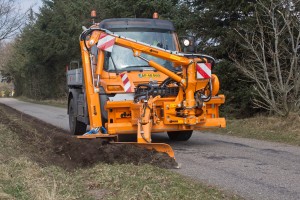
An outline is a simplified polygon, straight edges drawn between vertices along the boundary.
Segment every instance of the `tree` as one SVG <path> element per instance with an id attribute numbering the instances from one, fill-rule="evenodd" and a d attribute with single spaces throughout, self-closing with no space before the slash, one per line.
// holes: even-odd
<path id="1" fill-rule="evenodd" d="M 172 8 L 177 9 L 175 1 L 168 0 L 168 1 L 157 0 L 149 1 L 142 0 L 134 1 L 124 1 L 116 0 L 112 1 L 102 0 L 85 1 L 77 0 L 68 0 L 64 1 L 54 0 L 44 0 L 44 3 L 36 19 L 27 24 L 15 45 L 15 56 L 19 58 L 18 60 L 11 60 L 10 64 L 16 83 L 17 93 L 26 95 L 32 98 L 54 98 L 65 95 L 66 82 L 65 77 L 65 67 L 71 60 L 80 59 L 80 53 L 78 37 L 82 31 L 81 29 L 82 25 L 90 26 L 90 11 L 94 9 L 99 11 L 97 22 L 105 18 L 118 17 L 151 17 L 154 11 L 161 13 L 161 18 L 171 18 L 172 14 Z"/>
<path id="2" fill-rule="evenodd" d="M 176 7 L 178 1 L 170 0 L 150 0 L 152 1 L 146 0 L 129 0 L 125 1 L 121 0 L 105 0 L 101 1 L 98 1 L 97 7 L 105 10 L 105 18 L 119 18 L 123 17 L 124 18 L 128 17 L 133 18 L 151 18 L 154 12 L 158 12 L 162 18 L 170 18 L 172 15 L 173 7 Z"/>
<path id="3" fill-rule="evenodd" d="M 0 41 L 10 38 L 15 34 L 17 30 L 19 30 L 23 23 L 24 22 L 23 17 L 24 14 L 23 14 L 19 12 L 20 10 L 16 7 L 15 2 L 14 0 L 0 0 Z"/>
<path id="4" fill-rule="evenodd" d="M 11 45 L 4 42 L 3 41 L 7 39 L 12 39 L 13 36 L 19 31 L 21 27 L 24 22 L 24 13 L 21 13 L 14 0 L 0 0 L 0 76 L 4 77 L 1 81 L 5 80 L 7 82 L 11 82 L 12 78 L 12 77 L 9 73 L 9 69 L 7 66 L 7 64 L 12 56 L 13 49 Z"/>
<path id="5" fill-rule="evenodd" d="M 80 55 L 78 37 L 81 32 L 81 26 L 87 24 L 91 7 L 90 2 L 76 1 L 51 1 L 45 0 L 39 14 L 34 18 L 30 14 L 31 20 L 23 29 L 20 37 L 15 40 L 13 57 L 8 64 L 8 72 L 13 76 L 16 86 L 16 91 L 18 95 L 22 94 L 36 99 L 53 98 L 64 96 L 66 87 L 65 78 L 65 66 L 73 59 L 79 59 Z"/>
<path id="6" fill-rule="evenodd" d="M 184 27 L 190 30 L 198 40 L 199 44 L 197 48 L 198 52 L 210 55 L 216 58 L 218 62 L 212 71 L 219 76 L 221 87 L 221 92 L 225 94 L 226 98 L 226 103 L 221 107 L 222 111 L 225 111 L 227 116 L 230 115 L 234 117 L 249 117 L 259 110 L 254 110 L 251 100 L 253 82 L 242 73 L 235 67 L 234 62 L 230 59 L 229 54 L 234 47 L 237 54 L 241 50 L 239 37 L 235 30 L 238 27 L 242 24 L 246 25 L 253 23 L 250 18 L 253 14 L 255 1 L 253 0 L 204 0 L 185 0 L 184 3 L 189 9 L 190 15 L 189 20 L 185 23 L 189 25 Z M 253 5 L 249 3 L 254 2 Z"/>
<path id="7" fill-rule="evenodd" d="M 300 77 L 299 73 L 300 69 L 299 63 L 300 25 L 300 1 L 280 0 L 259 0 L 255 6 L 254 18 L 257 24 L 250 26 L 242 26 L 236 30 L 244 42 L 242 46 L 245 52 L 239 55 L 232 53 L 231 57 L 235 62 L 236 66 L 248 77 L 255 82 L 254 88 L 256 95 L 254 101 L 256 106 L 276 113 L 282 116 L 288 116 L 291 112 L 300 114 Z"/>
<path id="8" fill-rule="evenodd" d="M 11 43 L 6 43 L 8 44 L 2 43 L 0 43 L 0 58 L 1 56 L 0 65 L 0 72 L 4 73 L 5 70 L 7 70 L 7 67 L 6 66 L 9 60 L 12 56 L 12 54 L 13 48 Z M 1 73 L 0 74 L 1 76 Z"/>

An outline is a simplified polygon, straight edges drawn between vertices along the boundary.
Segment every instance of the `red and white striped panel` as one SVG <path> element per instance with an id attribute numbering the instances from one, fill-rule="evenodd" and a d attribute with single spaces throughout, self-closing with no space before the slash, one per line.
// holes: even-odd
<path id="1" fill-rule="evenodd" d="M 131 84 L 128 77 L 127 73 L 124 73 L 120 74 L 124 87 L 124 91 L 127 92 L 132 92 L 131 89 Z"/>
<path id="2" fill-rule="evenodd" d="M 212 74 L 211 76 L 211 63 L 197 63 L 196 66 L 197 75 L 197 79 L 207 79 L 211 78 Z"/>
<path id="3" fill-rule="evenodd" d="M 112 36 L 104 33 L 101 33 L 100 37 L 98 41 L 97 47 L 100 49 L 105 51 L 112 52 L 113 46 L 115 42 L 115 37 Z"/>

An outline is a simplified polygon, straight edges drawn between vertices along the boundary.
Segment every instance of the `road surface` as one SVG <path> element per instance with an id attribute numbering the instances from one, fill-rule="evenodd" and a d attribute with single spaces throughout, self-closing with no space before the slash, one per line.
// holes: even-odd
<path id="1" fill-rule="evenodd" d="M 195 132 L 189 141 L 180 143 L 170 142 L 164 133 L 153 136 L 153 140 L 157 142 L 165 142 L 170 144 L 175 151 L 176 160 L 181 164 L 181 168 L 175 171 L 202 182 L 217 186 L 220 188 L 239 195 L 247 199 L 296 200 L 300 200 L 300 147 L 293 146 L 250 139 L 246 139 L 207 133 Z M 66 109 L 23 102 L 13 99 L 0 98 L 0 102 L 25 113 L 31 115 L 68 131 L 68 118 Z"/>

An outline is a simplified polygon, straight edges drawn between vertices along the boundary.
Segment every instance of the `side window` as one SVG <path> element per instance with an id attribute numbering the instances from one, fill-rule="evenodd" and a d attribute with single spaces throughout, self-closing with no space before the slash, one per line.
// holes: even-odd
<path id="1" fill-rule="evenodd" d="M 82 68 L 82 66 L 81 66 L 79 61 L 75 60 L 73 61 L 71 61 L 68 67 L 68 70 L 79 69 L 77 68 Z"/>

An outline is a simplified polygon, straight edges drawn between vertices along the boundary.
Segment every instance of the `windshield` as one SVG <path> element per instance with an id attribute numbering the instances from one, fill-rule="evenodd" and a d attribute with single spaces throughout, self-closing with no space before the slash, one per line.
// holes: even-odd
<path id="1" fill-rule="evenodd" d="M 106 52 L 105 65 L 105 69 L 108 71 L 115 71 L 115 67 L 118 71 L 133 70 L 155 70 L 151 67 L 147 65 L 149 64 L 139 58 L 133 56 L 133 50 L 129 49 L 116 45 L 115 44 L 111 53 Z M 113 32 L 118 35 L 119 35 L 145 43 L 162 48 L 167 50 L 176 51 L 176 46 L 174 38 L 174 34 L 170 31 L 147 31 L 126 31 Z M 174 71 L 175 69 L 172 63 L 168 61 L 152 56 L 143 53 L 140 55 L 148 60 L 151 60 L 156 62 L 170 70 Z"/>

